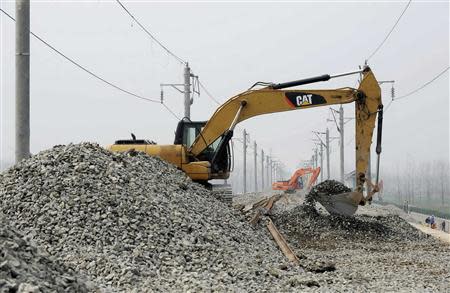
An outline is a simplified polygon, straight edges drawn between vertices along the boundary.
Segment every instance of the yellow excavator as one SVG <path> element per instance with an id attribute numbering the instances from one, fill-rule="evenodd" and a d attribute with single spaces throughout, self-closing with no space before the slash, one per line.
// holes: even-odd
<path id="1" fill-rule="evenodd" d="M 354 213 L 359 205 L 363 205 L 372 198 L 372 192 L 364 197 L 363 192 L 372 136 L 378 116 L 377 155 L 377 181 L 378 183 L 379 157 L 381 149 L 382 112 L 383 108 L 380 87 L 371 69 L 366 66 L 361 70 L 334 75 L 324 75 L 283 83 L 256 82 L 250 89 L 231 98 L 219 107 L 208 121 L 194 122 L 186 118 L 182 119 L 178 124 L 175 134 L 175 140 L 173 145 L 158 145 L 146 140 L 119 140 L 108 148 L 112 151 L 124 152 L 131 150 L 141 151 L 154 156 L 158 156 L 175 165 L 182 170 L 194 181 L 211 186 L 208 181 L 214 179 L 229 179 L 232 163 L 232 150 L 230 143 L 235 128 L 238 123 L 255 116 L 272 113 L 349 103 L 355 103 L 355 114 L 356 174 L 357 180 L 354 192 L 326 197 L 320 201 L 329 212 L 350 215 Z M 292 87 L 324 81 L 352 74 L 361 74 L 361 81 L 358 89 L 348 87 L 326 90 L 286 89 Z"/>

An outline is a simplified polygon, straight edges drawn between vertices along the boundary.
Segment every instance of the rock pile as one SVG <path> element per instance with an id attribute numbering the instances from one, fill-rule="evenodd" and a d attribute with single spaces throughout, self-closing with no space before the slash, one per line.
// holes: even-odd
<path id="1" fill-rule="evenodd" d="M 307 204 L 299 205 L 289 209 L 280 209 L 281 213 L 276 213 L 271 217 L 278 228 L 301 258 L 301 263 L 307 270 L 324 273 L 315 275 L 316 281 L 321 291 L 347 292 L 351 291 L 364 292 L 384 292 L 388 291 L 403 292 L 450 292 L 450 283 L 446 281 L 450 276 L 450 247 L 424 234 L 413 227 L 395 213 L 391 213 L 388 209 L 371 209 L 370 206 L 364 209 L 370 214 L 363 214 L 363 211 L 352 217 L 336 215 L 332 215 L 317 208 L 311 201 L 318 192 L 332 194 L 347 192 L 347 188 L 338 182 L 325 181 L 315 187 L 307 197 L 311 200 Z"/>
<path id="2" fill-rule="evenodd" d="M 326 238 L 335 241 L 353 241 L 368 240 L 372 241 L 379 240 L 385 241 L 412 240 L 416 240 L 426 238 L 426 235 L 414 228 L 397 215 L 376 216 L 360 215 L 350 216 L 352 217 L 333 214 L 326 214 L 310 208 L 309 206 L 302 205 L 280 214 L 275 215 L 275 223 L 279 229 L 288 232 L 287 238 L 300 241 L 305 244 L 310 243 L 317 247 L 324 244 L 322 240 Z"/>
<path id="3" fill-rule="evenodd" d="M 5 219 L 0 217 L 0 292 L 38 293 L 43 292 L 88 292 L 88 288 L 93 291 L 94 287 L 89 287 L 65 266 L 51 260 L 34 246 L 22 235 L 10 227 Z"/>
<path id="4" fill-rule="evenodd" d="M 287 210 L 280 214 L 275 218 L 275 222 L 282 230 L 289 231 L 289 238 L 306 240 L 313 243 L 325 238 L 330 237 L 336 241 L 349 240 L 381 240 L 385 241 L 394 240 L 414 240 L 426 237 L 425 235 L 410 225 L 397 215 L 387 214 L 380 216 L 374 215 L 370 216 L 366 215 L 345 216 L 336 214 L 330 214 L 316 208 L 315 199 L 319 194 L 323 194 L 332 195 L 351 191 L 352 190 L 336 180 L 327 180 L 312 188 L 312 189 L 306 196 L 306 204 L 297 206 L 291 210 Z"/>
<path id="5" fill-rule="evenodd" d="M 278 282 L 279 275 L 271 273 L 273 267 L 286 262 L 265 231 L 252 228 L 239 214 L 210 196 L 207 190 L 190 180 L 185 174 L 169 164 L 157 158 L 138 153 L 121 154 L 109 152 L 94 144 L 84 143 L 76 145 L 57 146 L 22 162 L 0 175 L 0 209 L 16 228 L 33 237 L 34 241 L 49 254 L 77 272 L 88 277 L 98 286 L 109 291 L 183 291 L 192 290 L 255 291 L 270 287 L 275 291 L 282 291 L 283 282 Z"/>
<path id="6" fill-rule="evenodd" d="M 335 180 L 326 180 L 314 186 L 311 190 L 306 196 L 307 199 L 311 199 L 312 200 L 320 194 L 333 195 L 342 193 L 349 192 L 352 190 L 340 182 Z"/>

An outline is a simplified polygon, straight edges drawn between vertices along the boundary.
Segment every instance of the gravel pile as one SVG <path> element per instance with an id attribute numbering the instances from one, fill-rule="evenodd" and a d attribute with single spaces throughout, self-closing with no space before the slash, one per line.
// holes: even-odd
<path id="1" fill-rule="evenodd" d="M 363 208 L 370 213 L 364 215 L 362 210 L 357 215 L 350 217 L 330 214 L 316 207 L 311 200 L 319 192 L 331 194 L 335 194 L 349 191 L 346 187 L 338 182 L 325 181 L 315 187 L 307 197 L 307 203 L 288 209 L 283 209 L 281 213 L 275 212 L 272 219 L 282 234 L 287 238 L 288 242 L 300 256 L 302 264 L 307 270 L 324 273 L 315 275 L 320 290 L 327 291 L 354 291 L 361 292 L 374 291 L 383 292 L 387 291 L 404 292 L 450 292 L 450 247 L 443 243 L 422 233 L 410 225 L 398 215 L 398 210 L 391 214 L 389 209 L 378 208 L 373 210 L 370 206 Z"/>
<path id="2" fill-rule="evenodd" d="M 332 195 L 342 193 L 349 192 L 352 190 L 346 186 L 338 181 L 334 180 L 326 180 L 314 186 L 311 190 L 306 196 L 307 199 L 314 199 L 315 196 L 316 198 L 319 194 L 323 194 Z"/>
<path id="3" fill-rule="evenodd" d="M 289 232 L 288 238 L 301 241 L 305 243 L 310 243 L 319 249 L 321 245 L 328 245 L 327 243 L 323 243 L 322 239 L 331 239 L 334 241 L 375 241 L 380 240 L 385 241 L 397 241 L 402 240 L 407 241 L 418 240 L 427 238 L 427 236 L 410 225 L 397 215 L 374 216 L 364 215 L 356 215 L 351 217 L 320 212 L 315 209 L 311 209 L 309 205 L 302 205 L 280 214 L 276 214 L 275 221 L 278 228 Z"/>
<path id="4" fill-rule="evenodd" d="M 327 180 L 313 187 L 311 191 L 306 196 L 306 200 L 305 204 L 294 207 L 296 208 L 279 213 L 275 223 L 280 224 L 280 228 L 289 231 L 292 237 L 299 239 L 307 239 L 311 242 L 315 242 L 326 237 L 331 237 L 339 241 L 351 239 L 364 239 L 388 241 L 392 239 L 405 239 L 412 240 L 426 237 L 425 235 L 410 225 L 397 215 L 394 215 L 387 212 L 383 215 L 356 215 L 351 217 L 335 214 L 330 214 L 320 209 L 316 208 L 316 204 L 314 198 L 321 194 L 332 195 L 351 191 L 352 190 L 336 180 Z"/>
<path id="5" fill-rule="evenodd" d="M 300 273 L 299 269 L 286 269 L 284 257 L 264 230 L 255 229 L 244 220 L 243 216 L 211 197 L 203 187 L 191 181 L 185 174 L 169 164 L 157 158 L 134 152 L 123 154 L 112 153 L 94 144 L 85 143 L 75 145 L 57 146 L 22 162 L 0 175 L 0 209 L 10 221 L 13 227 L 31 236 L 36 244 L 57 260 L 93 281 L 95 285 L 106 291 L 193 291 L 208 290 L 233 291 L 286 290 L 286 286 L 303 286 L 301 282 L 290 282 L 290 276 Z"/>
<path id="6" fill-rule="evenodd" d="M 66 267 L 51 260 L 34 246 L 22 235 L 10 227 L 6 220 L 0 217 L 0 292 L 14 292 L 27 293 L 50 292 L 88 292 L 88 288 L 92 291 L 93 287 L 87 287 L 85 283 L 78 278 L 75 274 Z"/>

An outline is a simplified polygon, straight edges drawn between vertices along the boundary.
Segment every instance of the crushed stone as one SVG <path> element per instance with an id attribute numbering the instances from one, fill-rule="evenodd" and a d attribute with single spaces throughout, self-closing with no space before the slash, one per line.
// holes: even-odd
<path id="1" fill-rule="evenodd" d="M 52 260 L 31 243 L 27 238 L 11 227 L 4 217 L 0 216 L 0 292 L 19 292 L 23 293 L 58 292 L 86 292 L 95 290 L 92 284 L 88 284 L 64 265 Z"/>
<path id="2" fill-rule="evenodd" d="M 58 146 L 40 153 L 18 164 L 0 175 L 0 209 L 15 228 L 29 235 L 41 249 L 77 273 L 86 277 L 105 292 L 128 291 L 140 292 L 145 291 L 259 291 L 269 287 L 276 291 L 284 291 L 283 286 L 292 286 L 285 282 L 279 282 L 279 278 L 303 272 L 300 268 L 282 269 L 277 277 L 270 272 L 287 263 L 283 256 L 265 231 L 259 230 L 248 224 L 240 213 L 211 197 L 208 190 L 193 182 L 181 171 L 174 166 L 158 158 L 135 152 L 125 153 L 112 153 L 95 144 L 83 143 Z"/>

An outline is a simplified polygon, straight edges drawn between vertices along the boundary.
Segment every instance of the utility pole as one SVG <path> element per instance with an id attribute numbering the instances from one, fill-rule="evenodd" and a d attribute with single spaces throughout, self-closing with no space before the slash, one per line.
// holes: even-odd
<path id="1" fill-rule="evenodd" d="M 279 179 L 280 167 L 279 163 L 275 163 L 274 174 L 274 182 L 278 181 Z"/>
<path id="2" fill-rule="evenodd" d="M 318 164 L 318 150 L 316 146 L 315 151 L 315 156 L 314 154 L 315 162 L 315 168 L 317 168 Z"/>
<path id="3" fill-rule="evenodd" d="M 270 180 L 269 181 L 269 186 L 268 186 L 270 190 L 271 185 L 273 182 L 273 167 L 274 165 L 272 157 L 270 157 L 269 175 Z"/>
<path id="4" fill-rule="evenodd" d="M 320 179 L 322 183 L 323 181 L 323 144 L 321 141 L 320 146 L 320 169 L 321 167 L 320 175 Z"/>
<path id="5" fill-rule="evenodd" d="M 275 182 L 276 178 L 275 180 L 276 176 L 275 178 L 276 173 L 275 173 L 277 169 L 277 162 L 272 161 L 272 170 L 271 168 L 272 172 L 270 173 L 270 177 L 272 180 L 270 181 Z"/>
<path id="6" fill-rule="evenodd" d="M 265 184 L 264 179 L 264 151 L 265 150 L 261 149 L 261 191 L 264 191 Z"/>
<path id="7" fill-rule="evenodd" d="M 367 167 L 367 179 L 371 182 L 372 182 L 371 165 L 371 149 L 369 146 L 368 166 Z M 371 190 L 370 185 L 366 184 L 367 190 L 367 195 Z"/>
<path id="8" fill-rule="evenodd" d="M 30 156 L 30 96 L 29 92 L 30 76 L 30 0 L 16 0 L 16 55 L 15 59 L 16 65 L 16 95 L 15 134 L 15 157 L 16 163 Z"/>
<path id="9" fill-rule="evenodd" d="M 327 127 L 326 132 L 321 132 L 313 131 L 313 133 L 317 136 L 318 140 L 317 141 L 320 145 L 320 166 L 321 170 L 320 172 L 321 182 L 323 182 L 323 175 L 324 171 L 323 166 L 323 158 L 324 154 L 323 151 L 323 147 L 325 147 L 327 152 L 327 159 L 328 177 L 329 175 L 329 131 Z M 325 134 L 326 136 L 326 142 L 325 144 L 320 136 L 321 134 Z"/>
<path id="10" fill-rule="evenodd" d="M 276 182 L 277 181 L 278 171 L 278 163 L 276 162 L 274 162 L 273 168 L 273 172 L 272 179 L 273 177 L 273 182 Z"/>
<path id="11" fill-rule="evenodd" d="M 344 118 L 344 110 L 341 103 L 339 110 L 339 114 L 340 114 L 339 118 L 339 122 L 340 128 L 339 126 L 340 140 L 340 180 L 343 184 L 344 182 L 344 172 L 345 174 L 344 165 Z"/>
<path id="12" fill-rule="evenodd" d="M 247 134 L 245 128 L 243 131 L 243 191 L 244 195 L 247 191 L 246 186 L 246 177 L 247 173 L 246 166 L 246 162 L 247 144 Z"/>
<path id="13" fill-rule="evenodd" d="M 271 179 L 269 173 L 270 168 L 271 164 L 271 162 L 269 156 L 270 155 L 266 155 L 266 171 L 267 177 L 266 175 L 267 181 L 267 187 L 269 187 L 271 183 Z"/>
<path id="14" fill-rule="evenodd" d="M 192 103 L 191 98 L 191 77 L 190 68 L 187 62 L 186 65 L 184 69 L 184 116 L 190 119 L 190 107 Z"/>
<path id="15" fill-rule="evenodd" d="M 272 161 L 271 176 L 272 182 L 276 181 L 276 162 Z"/>
<path id="16" fill-rule="evenodd" d="M 330 157 L 329 142 L 330 144 L 329 130 L 330 129 L 326 128 L 326 146 L 327 162 L 327 178 L 329 181 L 330 177 Z"/>
<path id="17" fill-rule="evenodd" d="M 350 120 L 355 118 L 344 118 L 344 110 L 341 103 L 339 110 L 339 111 L 336 110 L 332 108 L 330 108 L 331 112 L 333 115 L 334 120 L 326 120 L 329 121 L 334 121 L 336 125 L 338 131 L 340 135 L 339 137 L 340 143 L 340 181 L 344 183 L 345 175 L 345 166 L 344 149 L 345 145 L 344 140 L 345 126 L 344 128 L 345 122 L 346 124 L 345 119 Z M 339 123 L 336 121 L 335 112 L 339 114 Z"/>
<path id="18" fill-rule="evenodd" d="M 164 100 L 164 87 L 170 87 L 176 90 L 184 95 L 184 117 L 190 119 L 191 117 L 190 108 L 193 103 L 193 95 L 195 94 L 200 95 L 200 91 L 199 87 L 198 76 L 192 73 L 188 63 L 186 63 L 183 71 L 184 83 L 160 83 L 161 90 L 160 97 L 162 104 Z M 192 90 L 190 89 L 192 84 Z M 192 82 L 190 81 L 192 77 Z"/>
<path id="19" fill-rule="evenodd" d="M 272 157 L 270 157 L 269 175 L 270 178 L 268 188 L 270 189 L 273 182 L 273 165 L 274 165 Z"/>
<path id="20" fill-rule="evenodd" d="M 257 184 L 257 144 L 255 140 L 254 143 L 254 192 L 257 192 L 258 187 Z"/>

